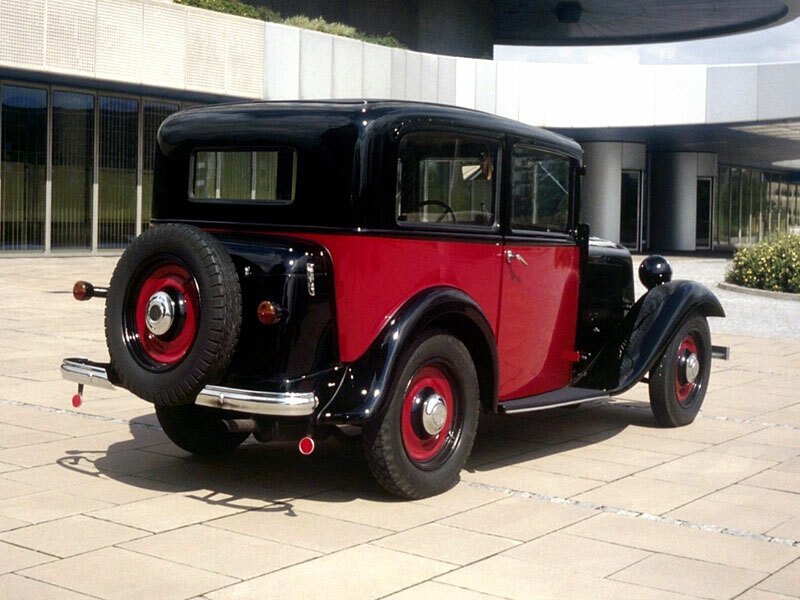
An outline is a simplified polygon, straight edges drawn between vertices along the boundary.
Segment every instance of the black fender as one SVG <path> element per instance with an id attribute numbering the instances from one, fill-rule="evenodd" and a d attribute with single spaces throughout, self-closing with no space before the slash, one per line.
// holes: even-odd
<path id="1" fill-rule="evenodd" d="M 704 285 L 689 281 L 673 281 L 654 287 L 639 299 L 626 316 L 618 330 L 573 381 L 572 386 L 604 390 L 613 395 L 625 392 L 642 379 L 658 360 L 677 330 L 691 315 L 698 313 L 707 317 L 725 317 L 724 310 L 716 296 Z"/>
<path id="2" fill-rule="evenodd" d="M 388 401 L 395 375 L 403 366 L 402 362 L 405 352 L 412 347 L 419 334 L 430 329 L 450 331 L 464 342 L 472 355 L 479 378 L 481 399 L 486 409 L 495 409 L 497 401 L 498 371 L 496 339 L 487 319 L 478 304 L 462 291 L 449 287 L 437 287 L 420 292 L 397 311 L 361 358 L 346 366 L 347 371 L 341 384 L 331 400 L 321 407 L 317 414 L 317 424 L 362 424 L 380 415 Z"/>

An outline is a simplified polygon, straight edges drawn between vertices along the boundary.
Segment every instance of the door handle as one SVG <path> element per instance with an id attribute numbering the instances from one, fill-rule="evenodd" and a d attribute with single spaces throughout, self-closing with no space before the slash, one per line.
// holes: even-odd
<path id="1" fill-rule="evenodd" d="M 511 250 L 506 250 L 505 253 L 506 261 L 510 264 L 512 260 L 516 259 L 524 265 L 528 266 L 527 262 L 521 254 L 515 253 Z"/>

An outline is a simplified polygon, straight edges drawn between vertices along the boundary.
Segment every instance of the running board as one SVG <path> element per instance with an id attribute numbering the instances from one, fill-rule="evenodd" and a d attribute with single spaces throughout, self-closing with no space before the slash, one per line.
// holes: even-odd
<path id="1" fill-rule="evenodd" d="M 549 409 L 568 406 L 592 400 L 607 400 L 611 397 L 603 391 L 584 388 L 567 387 L 553 391 L 520 399 L 498 402 L 498 412 L 502 414 L 511 414 Z"/>

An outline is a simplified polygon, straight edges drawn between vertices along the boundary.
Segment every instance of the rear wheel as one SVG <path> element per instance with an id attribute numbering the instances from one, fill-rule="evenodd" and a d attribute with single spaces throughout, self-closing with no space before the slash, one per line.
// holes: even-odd
<path id="1" fill-rule="evenodd" d="M 135 394 L 158 405 L 169 406 L 192 403 L 204 386 L 219 379 L 230 364 L 238 339 L 241 322 L 241 293 L 237 273 L 228 253 L 215 238 L 194 227 L 178 224 L 165 224 L 148 229 L 127 248 L 116 267 L 110 283 L 105 318 L 106 338 L 112 365 L 123 386 Z"/>
<path id="2" fill-rule="evenodd" d="M 479 409 L 479 392 L 477 374 L 469 352 L 462 342 L 447 334 L 430 334 L 424 338 L 406 355 L 400 371 L 391 388 L 388 407 L 382 417 L 364 430 L 365 451 L 370 468 L 377 481 L 389 492 L 405 498 L 420 498 L 444 492 L 458 482 L 460 472 L 470 453 L 476 432 Z"/>
<path id="3" fill-rule="evenodd" d="M 156 414 L 160 425 L 171 441 L 181 448 L 191 453 L 199 455 L 212 455 L 224 453 L 233 450 L 247 439 L 249 433 L 230 433 L 224 426 L 220 412 L 215 409 L 191 404 L 182 406 L 156 406 Z"/>
<path id="4" fill-rule="evenodd" d="M 665 427 L 673 427 L 685 425 L 693 422 L 703 402 L 710 375 L 711 353 L 711 345 L 710 334 L 706 318 L 701 315 L 694 315 L 685 322 L 672 339 L 656 366 L 651 371 L 649 383 L 649 392 L 652 410 L 658 424 Z"/>

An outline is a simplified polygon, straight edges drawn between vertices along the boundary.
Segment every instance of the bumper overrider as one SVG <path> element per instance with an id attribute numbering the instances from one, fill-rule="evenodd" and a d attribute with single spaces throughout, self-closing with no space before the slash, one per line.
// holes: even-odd
<path id="1" fill-rule="evenodd" d="M 241 389 L 213 385 L 209 385 L 202 389 L 196 399 L 195 404 L 219 409 L 265 416 L 301 417 L 313 415 L 319 403 L 314 392 L 272 392 Z M 68 358 L 63 360 L 61 367 L 62 378 L 77 383 L 81 394 L 84 386 L 89 386 L 112 390 L 117 388 L 115 378 L 108 364 L 94 362 L 84 358 Z"/>

